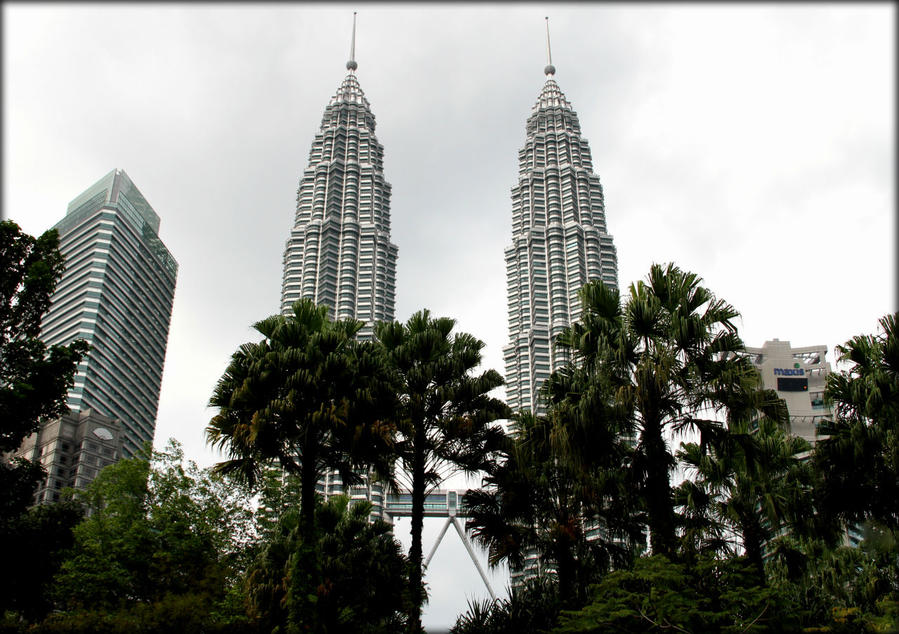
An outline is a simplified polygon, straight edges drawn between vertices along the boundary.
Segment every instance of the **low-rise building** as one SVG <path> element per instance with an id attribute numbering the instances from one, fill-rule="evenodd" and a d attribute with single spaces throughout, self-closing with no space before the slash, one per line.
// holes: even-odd
<path id="1" fill-rule="evenodd" d="M 822 421 L 831 419 L 832 414 L 823 401 L 827 375 L 831 372 L 830 363 L 826 360 L 827 346 L 822 345 L 792 348 L 789 341 L 774 339 L 765 342 L 761 348 L 746 347 L 746 351 L 755 366 L 759 369 L 764 387 L 773 390 L 786 402 L 790 416 L 790 433 L 814 444 L 819 439 L 819 427 Z"/>
<path id="2" fill-rule="evenodd" d="M 35 493 L 35 504 L 56 502 L 60 499 L 61 491 L 66 488 L 84 489 L 92 482 L 101 469 L 122 457 L 123 447 L 123 432 L 120 424 L 116 419 L 95 413 L 90 410 L 72 412 L 41 426 L 38 431 L 26 438 L 14 455 L 43 465 L 48 474 Z"/>

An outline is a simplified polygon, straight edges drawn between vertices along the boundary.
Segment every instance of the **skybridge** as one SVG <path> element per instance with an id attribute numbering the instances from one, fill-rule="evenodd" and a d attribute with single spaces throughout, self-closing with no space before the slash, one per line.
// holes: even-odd
<path id="1" fill-rule="evenodd" d="M 424 505 L 424 517 L 447 518 L 436 541 L 424 562 L 424 569 L 428 566 L 450 525 L 453 525 L 483 581 L 492 599 L 496 600 L 496 596 L 483 569 L 478 561 L 471 544 L 459 520 L 462 503 L 466 490 L 437 489 L 426 495 Z M 392 518 L 401 517 L 411 517 L 412 511 L 412 495 L 410 490 L 402 490 L 396 494 L 389 494 L 386 499 L 385 513 Z"/>

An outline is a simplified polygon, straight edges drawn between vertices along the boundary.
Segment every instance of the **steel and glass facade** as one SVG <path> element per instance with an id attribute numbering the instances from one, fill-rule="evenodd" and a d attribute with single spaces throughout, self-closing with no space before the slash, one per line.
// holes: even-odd
<path id="1" fill-rule="evenodd" d="M 51 307 L 42 322 L 42 339 L 48 344 L 67 344 L 76 339 L 85 339 L 92 347 L 78 367 L 73 386 L 67 396 L 71 411 L 90 411 L 119 420 L 122 427 L 122 450 L 125 457 L 133 457 L 143 444 L 153 440 L 177 273 L 177 263 L 158 237 L 160 218 L 124 171 L 115 169 L 70 203 L 65 217 L 55 226 L 60 236 L 60 249 L 65 258 L 66 268 L 51 299 Z"/>
<path id="2" fill-rule="evenodd" d="M 617 289 L 617 257 L 612 237 L 607 230 L 602 187 L 594 170 L 588 141 L 582 137 L 578 117 L 553 77 L 555 70 L 551 65 L 546 68 L 547 78 L 526 125 L 526 141 L 519 153 L 519 182 L 512 190 L 512 244 L 505 249 L 510 340 L 504 351 L 507 402 L 512 409 L 542 412 L 538 390 L 550 374 L 568 361 L 566 351 L 554 346 L 554 339 L 567 326 L 579 318 L 582 309 L 577 292 L 587 281 L 598 280 Z"/>
<path id="3" fill-rule="evenodd" d="M 386 182 L 383 170 L 384 149 L 375 136 L 375 118 L 355 74 L 355 65 L 348 65 L 349 72 L 325 109 L 320 129 L 313 142 L 308 165 L 299 182 L 294 226 L 285 248 L 281 309 L 285 314 L 299 298 L 310 298 L 329 307 L 329 316 L 336 319 L 355 318 L 366 323 L 360 336 L 371 338 L 374 322 L 394 320 L 397 247 L 390 241 L 390 184 Z"/>

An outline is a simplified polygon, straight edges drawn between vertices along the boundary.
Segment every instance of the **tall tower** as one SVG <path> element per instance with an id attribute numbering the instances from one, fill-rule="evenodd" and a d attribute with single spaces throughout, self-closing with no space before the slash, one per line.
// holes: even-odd
<path id="1" fill-rule="evenodd" d="M 299 298 L 312 298 L 316 304 L 327 304 L 331 318 L 356 318 L 366 323 L 359 336 L 371 338 L 375 321 L 392 321 L 394 317 L 397 248 L 390 240 L 390 222 L 389 207 L 391 188 L 383 173 L 383 147 L 375 136 L 375 118 L 356 77 L 354 13 L 353 34 L 347 75 L 325 109 L 320 129 L 313 142 L 308 165 L 299 183 L 294 227 L 285 246 L 281 309 L 283 314 Z"/>
<path id="2" fill-rule="evenodd" d="M 567 363 L 566 351 L 555 348 L 554 339 L 568 325 L 580 317 L 581 307 L 577 292 L 587 281 L 598 280 L 617 289 L 617 257 L 612 238 L 607 231 L 602 189 L 599 178 L 594 172 L 589 145 L 582 136 L 577 115 L 554 80 L 555 68 L 552 64 L 547 23 L 547 52 L 546 81 L 527 121 L 525 146 L 519 152 L 519 181 L 512 191 L 512 244 L 505 249 L 510 341 L 504 348 L 508 405 L 514 410 L 543 411 L 538 399 L 539 389 L 552 372 Z"/>
<path id="3" fill-rule="evenodd" d="M 48 345 L 67 344 L 78 338 L 87 340 L 92 347 L 78 367 L 73 386 L 68 395 L 68 405 L 73 412 L 91 412 L 118 420 L 121 425 L 123 455 L 128 458 L 153 439 L 177 273 L 177 263 L 158 237 L 160 218 L 125 172 L 116 168 L 71 202 L 66 215 L 55 227 L 59 231 L 61 252 L 65 258 L 66 268 L 51 299 L 51 308 L 43 319 L 41 337 Z"/>
<path id="4" fill-rule="evenodd" d="M 383 171 L 383 147 L 375 136 L 375 118 L 356 77 L 354 13 L 348 73 L 326 107 L 319 131 L 312 144 L 308 166 L 299 182 L 295 222 L 285 249 L 281 309 L 284 315 L 298 299 L 309 298 L 319 305 L 328 305 L 329 317 L 338 319 L 355 318 L 365 323 L 358 338 L 371 339 L 375 322 L 394 320 L 397 247 L 390 240 L 390 184 L 386 182 Z M 384 512 L 386 499 L 383 485 L 366 476 L 364 484 L 346 490 L 338 473 L 330 471 L 317 485 L 317 492 L 325 497 L 335 494 L 348 494 L 351 499 L 365 499 L 372 503 L 372 518 L 390 519 Z"/>

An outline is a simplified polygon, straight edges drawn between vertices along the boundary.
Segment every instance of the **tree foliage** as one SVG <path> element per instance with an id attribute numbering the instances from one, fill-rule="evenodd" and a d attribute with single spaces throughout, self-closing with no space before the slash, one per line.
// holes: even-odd
<path id="1" fill-rule="evenodd" d="M 185 469 L 181 447 L 172 440 L 164 452 L 153 452 L 148 459 L 135 458 L 122 460 L 103 469 L 86 491 L 76 491 L 76 499 L 84 505 L 89 515 L 75 529 L 75 544 L 72 554 L 63 564 L 54 584 L 55 598 L 64 609 L 88 611 L 116 611 L 139 604 L 153 605 L 173 596 L 193 596 L 202 603 L 207 615 L 236 580 L 242 551 L 251 537 L 251 513 L 239 489 L 191 463 Z"/>
<path id="2" fill-rule="evenodd" d="M 35 506 L 0 523 L 4 553 L 3 562 L 8 574 L 0 575 L 0 614 L 8 610 L 19 615 L 26 621 L 36 621 L 46 616 L 54 607 L 51 597 L 54 578 L 74 543 L 73 528 L 83 519 L 83 509 L 71 500 L 54 504 Z"/>
<path id="3" fill-rule="evenodd" d="M 315 483 L 329 468 L 338 470 L 346 486 L 360 481 L 358 470 L 372 466 L 389 474 L 392 430 L 385 422 L 395 398 L 378 348 L 369 342 L 358 342 L 353 339 L 363 325 L 357 320 L 328 321 L 326 306 L 316 307 L 311 300 L 301 300 L 294 304 L 289 315 L 274 315 L 253 325 L 264 338 L 261 342 L 244 344 L 235 352 L 209 403 L 219 409 L 207 428 L 207 438 L 212 445 L 224 449 L 231 458 L 215 466 L 219 473 L 235 475 L 254 486 L 266 465 L 275 464 L 288 473 L 299 475 L 301 488 L 301 520 L 311 535 L 314 517 Z"/>
<path id="4" fill-rule="evenodd" d="M 611 567 L 629 564 L 631 553 L 620 530 L 629 514 L 611 512 L 620 499 L 622 481 L 614 471 L 585 471 L 572 462 L 554 435 L 559 429 L 551 419 L 522 412 L 516 415 L 502 448 L 486 464 L 481 489 L 468 491 L 465 498 L 466 528 L 472 531 L 475 540 L 487 548 L 489 565 L 495 566 L 506 560 L 512 568 L 522 569 L 528 557 L 539 555 L 542 567 L 552 570 L 559 583 L 559 592 L 564 602 L 569 604 L 585 600 L 586 587 Z M 597 454 L 607 448 L 597 446 Z"/>
<path id="5" fill-rule="evenodd" d="M 63 257 L 59 251 L 59 240 L 56 230 L 47 231 L 37 239 L 22 232 L 14 222 L 4 220 L 0 225 L 0 323 L 0 452 L 14 451 L 27 436 L 36 430 L 39 424 L 68 412 L 66 393 L 72 384 L 76 366 L 88 349 L 85 341 L 79 340 L 65 346 L 46 346 L 39 338 L 42 317 L 50 308 L 50 298 L 65 267 Z"/>
<path id="6" fill-rule="evenodd" d="M 277 520 L 277 527 L 250 566 L 246 578 L 250 615 L 264 631 L 305 631 L 325 633 L 358 632 L 366 634 L 391 633 L 402 629 L 406 607 L 405 559 L 399 543 L 392 536 L 389 525 L 381 521 L 369 522 L 371 506 L 367 501 L 350 504 L 346 496 L 335 496 L 317 507 L 315 519 L 315 541 L 311 549 L 315 554 L 312 569 L 304 568 L 304 559 L 299 556 L 304 547 L 296 506 L 285 510 Z M 314 588 L 312 600 L 294 595 L 297 584 L 291 583 L 291 576 L 306 575 L 313 581 L 300 587 Z"/>
<path id="7" fill-rule="evenodd" d="M 653 265 L 646 280 L 633 283 L 623 305 L 617 292 L 596 281 L 587 284 L 580 292 L 583 308 L 582 318 L 560 334 L 558 344 L 571 350 L 577 366 L 567 371 L 570 378 L 557 385 L 549 384 L 550 405 L 567 401 L 574 429 L 593 426 L 597 413 L 615 424 L 609 428 L 620 437 L 632 439 L 633 449 L 628 466 L 633 487 L 644 505 L 653 553 L 673 555 L 677 547 L 677 526 L 670 477 L 676 461 L 667 437 L 690 430 L 705 433 L 717 431 L 722 425 L 713 413 L 731 407 L 736 396 L 758 384 L 758 374 L 742 354 L 743 346 L 733 322 L 739 313 L 704 286 L 700 277 L 672 265 Z M 574 448 L 588 453 L 578 459 L 589 463 L 589 446 L 573 444 Z"/>
<path id="8" fill-rule="evenodd" d="M 420 613 L 425 598 L 422 588 L 422 535 L 425 497 L 429 489 L 437 486 L 448 474 L 447 470 L 460 469 L 473 472 L 482 464 L 485 453 L 496 447 L 503 432 L 490 423 L 508 415 L 508 408 L 499 399 L 489 396 L 489 392 L 504 382 L 495 370 L 472 374 L 480 364 L 484 343 L 467 333 L 453 333 L 454 320 L 447 318 L 433 318 L 426 309 L 413 314 L 406 323 L 381 323 L 376 326 L 376 336 L 397 379 L 399 402 L 393 417 L 397 434 L 395 451 L 408 478 L 412 496 L 411 528 L 412 542 L 409 554 L 410 632 L 421 632 Z"/>
<path id="9" fill-rule="evenodd" d="M 50 307 L 50 298 L 64 269 L 64 259 L 60 252 L 58 234 L 54 229 L 36 238 L 22 232 L 15 222 L 1 221 L 0 226 L 0 384 L 0 454 L 15 451 L 26 437 L 37 430 L 40 424 L 67 412 L 66 393 L 73 382 L 76 366 L 89 348 L 84 341 L 78 340 L 66 346 L 46 346 L 40 338 L 41 320 Z M 70 504 L 26 510 L 33 502 L 34 491 L 46 474 L 41 465 L 17 458 L 11 462 L 0 461 L 0 542 L 5 566 L 16 574 L 5 574 L 0 582 L 0 612 L 10 609 L 28 619 L 37 619 L 49 610 L 48 585 L 72 539 L 71 530 L 80 517 L 79 510 Z"/>
<path id="10" fill-rule="evenodd" d="M 522 564 L 526 553 L 541 559 L 567 608 L 555 631 L 850 631 L 888 631 L 899 626 L 899 554 L 896 550 L 897 430 L 899 395 L 895 315 L 881 319 L 882 334 L 855 338 L 839 349 L 851 369 L 828 378 L 827 395 L 836 406 L 836 419 L 816 448 L 788 433 L 789 412 L 774 391 L 763 389 L 733 324 L 737 312 L 702 286 L 699 277 L 671 266 L 653 266 L 646 281 L 633 284 L 623 302 L 617 292 L 595 282 L 582 288 L 583 316 L 555 342 L 571 351 L 572 363 L 552 374 L 543 389 L 546 416 L 519 414 L 502 448 L 487 462 L 483 488 L 467 495 L 469 527 L 489 552 L 491 564 L 506 559 L 514 566 Z M 454 628 L 456 632 L 512 632 L 511 618 L 500 602 L 472 604 Z M 605 539 L 632 555 L 640 549 L 640 532 L 633 525 L 648 527 L 653 557 L 615 559 L 592 548 Z M 834 548 L 834 539 L 853 522 L 865 521 L 866 537 L 859 549 Z M 582 596 L 584 579 L 570 573 L 582 567 L 600 574 L 589 600 Z M 674 490 L 670 484 L 675 466 L 684 467 L 686 479 Z M 678 435 L 690 431 L 696 440 L 672 449 Z"/>
<path id="11" fill-rule="evenodd" d="M 509 589 L 508 598 L 479 601 L 469 601 L 467 611 L 459 616 L 451 629 L 449 634 L 535 634 L 547 632 L 555 626 L 562 604 L 557 584 L 551 578 L 538 576 L 527 581 L 523 586 Z"/>
<path id="12" fill-rule="evenodd" d="M 680 504 L 682 515 L 682 552 L 693 555 L 721 553 L 727 556 L 736 556 L 742 549 L 755 568 L 759 581 L 765 583 L 763 555 L 764 546 L 785 529 L 794 534 L 807 534 L 811 529 L 808 519 L 815 510 L 811 502 L 812 479 L 808 462 L 799 459 L 811 449 L 809 443 L 798 437 L 789 436 L 778 421 L 764 417 L 749 424 L 744 421 L 732 421 L 727 430 L 714 436 L 705 443 L 682 443 L 678 456 L 692 478 L 684 481 L 676 491 L 676 501 Z"/>
<path id="13" fill-rule="evenodd" d="M 553 632 L 564 633 L 587 632 L 637 632 L 660 631 L 696 632 L 765 632 L 798 631 L 787 607 L 774 590 L 757 585 L 752 563 L 741 559 L 722 560 L 702 558 L 692 566 L 671 561 L 661 554 L 638 559 L 632 569 L 613 572 L 594 587 L 592 600 L 581 610 L 562 612 L 558 626 Z"/>
<path id="14" fill-rule="evenodd" d="M 858 335 L 838 348 L 841 360 L 849 365 L 848 370 L 829 374 L 824 397 L 834 405 L 835 415 L 833 422 L 821 430 L 827 437 L 818 443 L 814 458 L 817 471 L 822 474 L 818 493 L 824 513 L 846 523 L 873 520 L 895 531 L 899 531 L 899 321 L 899 314 L 889 314 L 880 319 L 881 332 L 876 335 Z"/>

